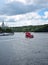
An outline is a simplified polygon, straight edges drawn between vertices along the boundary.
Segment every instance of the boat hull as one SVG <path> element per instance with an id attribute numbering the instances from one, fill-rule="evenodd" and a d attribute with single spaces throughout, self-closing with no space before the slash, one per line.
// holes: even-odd
<path id="1" fill-rule="evenodd" d="M 34 37 L 31 33 L 27 32 L 25 34 L 26 38 L 33 38 Z"/>
<path id="2" fill-rule="evenodd" d="M 0 33 L 0 36 L 6 36 L 13 35 L 15 33 Z"/>

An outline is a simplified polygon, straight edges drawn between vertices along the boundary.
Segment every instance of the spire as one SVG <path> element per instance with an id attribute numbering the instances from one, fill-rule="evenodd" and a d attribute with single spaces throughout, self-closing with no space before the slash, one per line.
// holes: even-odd
<path id="1" fill-rule="evenodd" d="M 2 27 L 5 27 L 4 22 L 2 22 Z"/>

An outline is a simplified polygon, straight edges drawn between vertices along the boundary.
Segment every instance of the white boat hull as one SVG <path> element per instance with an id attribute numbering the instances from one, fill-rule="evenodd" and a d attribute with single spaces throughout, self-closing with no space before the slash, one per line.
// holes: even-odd
<path id="1" fill-rule="evenodd" d="M 13 35 L 15 33 L 0 33 L 0 36 L 6 36 Z"/>

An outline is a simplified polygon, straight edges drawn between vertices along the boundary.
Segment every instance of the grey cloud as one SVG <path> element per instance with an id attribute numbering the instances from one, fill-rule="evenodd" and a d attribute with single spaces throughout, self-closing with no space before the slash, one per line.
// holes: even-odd
<path id="1" fill-rule="evenodd" d="M 5 22 L 15 22 L 15 20 L 11 18 L 12 19 L 10 19 Z"/>
<path id="2" fill-rule="evenodd" d="M 33 3 L 40 4 L 44 4 L 48 3 L 48 0 L 32 0 L 35 2 Z"/>
<path id="3" fill-rule="evenodd" d="M 6 6 L 0 10 L 0 14 L 4 14 L 11 15 L 21 14 L 22 13 L 27 12 L 27 7 L 23 4 L 19 2 L 13 2 L 9 4 L 4 5 Z"/>
<path id="4" fill-rule="evenodd" d="M 38 5 L 39 5 L 45 8 L 48 8 L 48 0 L 34 0 L 35 4 Z"/>
<path id="5" fill-rule="evenodd" d="M 20 2 L 12 2 L 8 4 L 7 4 L 0 10 L 0 14 L 1 14 L 4 15 L 2 14 L 9 15 L 13 15 L 22 14 L 34 11 L 39 10 L 46 7 L 47 9 L 47 5 L 45 3 L 45 0 L 40 1 L 42 0 L 34 0 L 34 6 L 33 4 L 27 5 L 24 4 Z M 45 5 L 41 5 L 44 3 Z M 46 1 L 46 3 L 47 3 L 47 2 Z"/>
<path id="6" fill-rule="evenodd" d="M 0 20 L 1 22 L 5 20 L 7 18 L 5 17 L 1 17 L 0 15 Z"/>

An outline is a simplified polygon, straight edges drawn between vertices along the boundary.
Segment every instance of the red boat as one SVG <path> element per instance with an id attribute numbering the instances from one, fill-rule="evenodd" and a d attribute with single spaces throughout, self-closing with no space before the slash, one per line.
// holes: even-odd
<path id="1" fill-rule="evenodd" d="M 30 32 L 26 32 L 25 34 L 26 38 L 33 38 L 34 37 L 33 34 L 32 36 Z"/>

